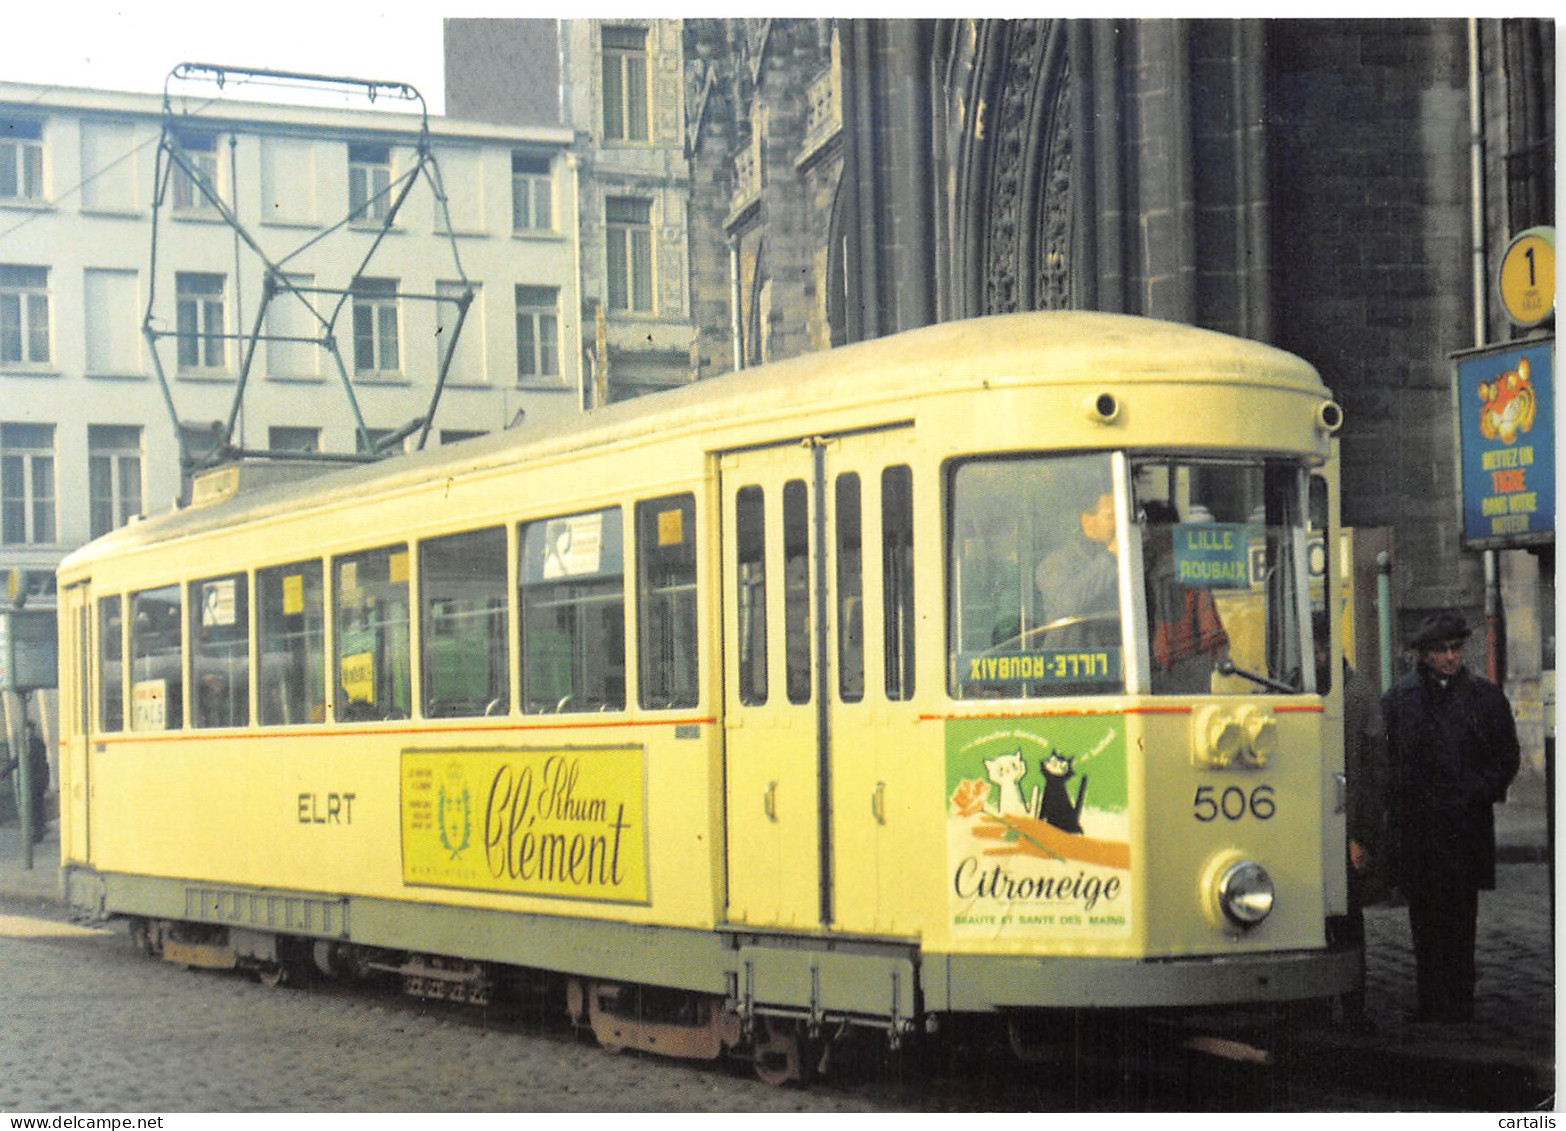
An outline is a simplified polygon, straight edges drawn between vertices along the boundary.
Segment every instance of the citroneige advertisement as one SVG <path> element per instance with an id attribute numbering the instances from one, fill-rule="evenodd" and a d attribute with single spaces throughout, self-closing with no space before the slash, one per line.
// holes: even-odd
<path id="1" fill-rule="evenodd" d="M 948 721 L 946 742 L 947 794 L 948 902 L 951 928 L 954 935 L 988 938 L 1018 937 L 1119 938 L 1131 934 L 1133 889 L 1124 720 L 1116 715 L 1041 719 Z"/>
<path id="2" fill-rule="evenodd" d="M 402 756 L 401 808 L 404 881 L 409 884 L 603 901 L 645 903 L 649 899 L 644 748 L 611 748 L 406 750 Z"/>
<path id="3" fill-rule="evenodd" d="M 1457 400 L 1463 492 L 1463 536 L 1466 546 L 1477 548 L 1501 548 L 1554 541 L 1553 341 L 1489 349 L 1457 359 Z"/>

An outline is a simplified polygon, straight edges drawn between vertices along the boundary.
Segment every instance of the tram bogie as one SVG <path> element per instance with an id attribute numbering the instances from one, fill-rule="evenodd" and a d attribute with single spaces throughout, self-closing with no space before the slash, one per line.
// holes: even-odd
<path id="1" fill-rule="evenodd" d="M 424 996 L 479 1003 L 515 980 L 544 979 L 603 1044 L 691 1055 L 748 1049 L 763 1076 L 802 1078 L 823 1035 L 851 1026 L 901 1039 L 952 1016 L 1037 1017 L 1056 1011 L 1216 1007 L 1334 996 L 1357 983 L 1357 955 L 1346 941 L 1340 688 L 1316 685 L 1311 610 L 1337 612 L 1335 408 L 1311 367 L 1274 349 L 1186 327 L 1112 315 L 1032 314 L 943 326 L 734 375 L 583 417 L 188 508 L 133 524 L 71 556 L 62 567 L 62 852 L 71 902 L 97 914 L 133 917 L 153 948 L 204 964 L 394 976 Z"/>

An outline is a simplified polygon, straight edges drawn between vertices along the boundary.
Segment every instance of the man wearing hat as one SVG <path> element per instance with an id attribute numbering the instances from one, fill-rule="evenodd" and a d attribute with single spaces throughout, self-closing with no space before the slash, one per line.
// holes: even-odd
<path id="1" fill-rule="evenodd" d="M 1471 631 L 1459 612 L 1439 612 L 1426 619 L 1410 642 L 1418 657 L 1417 670 L 1399 679 L 1383 697 L 1390 775 L 1389 814 L 1394 876 L 1407 897 L 1416 962 L 1418 1022 L 1465 1022 L 1473 1017 L 1478 890 L 1495 888 L 1494 804 L 1502 801 L 1520 763 L 1520 751 L 1511 707 L 1499 687 L 1466 671 L 1461 650 Z"/>

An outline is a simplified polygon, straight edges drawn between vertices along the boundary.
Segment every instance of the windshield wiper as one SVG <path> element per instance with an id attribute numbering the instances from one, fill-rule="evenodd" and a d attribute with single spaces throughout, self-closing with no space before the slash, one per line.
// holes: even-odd
<path id="1" fill-rule="evenodd" d="M 1275 691 L 1292 694 L 1299 692 L 1299 688 L 1274 680 L 1267 676 L 1241 668 L 1228 659 L 1224 659 L 1218 663 L 1217 670 L 1221 675 L 1228 676 L 1236 675 L 1247 679 L 1259 685 Z"/>

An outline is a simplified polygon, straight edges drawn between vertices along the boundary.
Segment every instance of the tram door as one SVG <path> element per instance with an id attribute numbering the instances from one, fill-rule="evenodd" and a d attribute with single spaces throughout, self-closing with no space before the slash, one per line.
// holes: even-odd
<path id="1" fill-rule="evenodd" d="M 729 920 L 734 922 L 802 928 L 818 926 L 821 920 L 821 843 L 816 687 L 815 544 L 819 536 L 812 450 L 794 445 L 729 454 L 722 459 L 724 574 L 725 750 Z"/>
<path id="2" fill-rule="evenodd" d="M 725 750 L 729 921 L 797 929 L 863 930 L 882 925 L 873 878 L 892 871 L 876 862 L 888 843 L 885 774 L 876 765 L 877 723 L 887 722 L 887 688 L 904 677 L 885 640 L 883 585 L 883 490 L 889 448 L 912 429 L 824 438 L 724 455 L 721 460 L 724 575 Z M 892 632 L 912 629 L 911 612 Z M 907 490 L 898 486 L 894 498 L 907 500 Z"/>
<path id="3" fill-rule="evenodd" d="M 65 651 L 60 656 L 61 667 L 69 672 L 69 683 L 75 692 L 75 702 L 59 701 L 59 734 L 60 824 L 62 844 L 67 858 L 78 861 L 90 861 L 88 814 L 88 749 L 92 727 L 90 686 L 93 663 L 90 629 L 91 613 L 86 585 L 75 585 L 59 594 L 59 614 Z"/>

